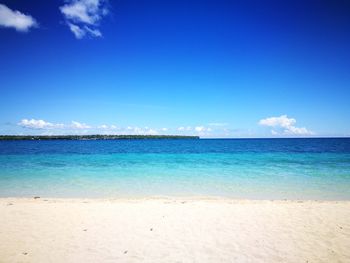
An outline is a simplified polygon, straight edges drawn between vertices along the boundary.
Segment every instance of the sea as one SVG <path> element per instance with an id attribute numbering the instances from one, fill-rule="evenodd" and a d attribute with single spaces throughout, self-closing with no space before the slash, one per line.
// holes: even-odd
<path id="1" fill-rule="evenodd" d="M 261 199 L 278 200 L 282 199 L 303 200 L 350 200 L 350 138 L 294 138 L 284 139 L 277 138 L 273 139 L 142 139 L 120 140 L 24 140 L 0 141 L 0 197 L 21 197 L 96 198 L 137 198 L 160 197 L 219 197 L 239 199 Z"/>

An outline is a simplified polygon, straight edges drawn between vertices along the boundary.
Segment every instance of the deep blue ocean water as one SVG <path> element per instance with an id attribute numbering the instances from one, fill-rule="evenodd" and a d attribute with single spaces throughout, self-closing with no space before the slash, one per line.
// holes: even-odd
<path id="1" fill-rule="evenodd" d="M 345 138 L 311 139 L 251 139 L 149 140 L 118 140 L 72 141 L 57 140 L 47 141 L 0 141 L 0 197 L 40 196 L 45 197 L 138 197 L 161 196 L 213 196 L 255 199 L 303 199 L 350 200 L 350 138 Z"/>

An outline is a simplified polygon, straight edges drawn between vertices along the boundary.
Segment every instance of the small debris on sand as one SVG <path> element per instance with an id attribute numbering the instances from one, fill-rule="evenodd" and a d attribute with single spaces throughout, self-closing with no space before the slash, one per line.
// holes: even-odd
<path id="1" fill-rule="evenodd" d="M 153 228 L 150 228 L 150 231 L 153 231 Z"/>
<path id="2" fill-rule="evenodd" d="M 41 197 L 39 196 L 35 196 L 34 199 L 39 199 Z"/>
<path id="3" fill-rule="evenodd" d="M 25 255 L 29 254 L 26 252 L 21 253 L 24 255 Z"/>
<path id="4" fill-rule="evenodd" d="M 124 254 L 127 254 L 128 253 L 127 249 L 125 252 L 124 250 Z"/>

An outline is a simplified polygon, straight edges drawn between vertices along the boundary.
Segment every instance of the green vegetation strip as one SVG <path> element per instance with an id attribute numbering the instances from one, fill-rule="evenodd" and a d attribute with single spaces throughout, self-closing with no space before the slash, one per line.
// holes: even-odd
<path id="1" fill-rule="evenodd" d="M 0 135 L 0 140 L 109 140 L 132 139 L 199 139 L 199 136 L 190 136 L 170 135 L 53 135 L 47 136 L 41 135 L 37 136 L 25 135 L 26 136 L 18 135 Z"/>

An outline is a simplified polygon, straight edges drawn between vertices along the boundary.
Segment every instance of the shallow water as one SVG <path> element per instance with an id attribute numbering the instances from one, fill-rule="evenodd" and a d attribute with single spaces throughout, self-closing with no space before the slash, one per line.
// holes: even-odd
<path id="1" fill-rule="evenodd" d="M 262 199 L 305 199 L 350 200 L 350 139 L 339 138 L 334 139 L 217 139 L 185 140 L 117 140 L 95 141 L 0 141 L 0 197 L 15 197 L 39 195 L 49 197 L 128 197 L 167 196 L 217 196 L 237 198 Z"/>

